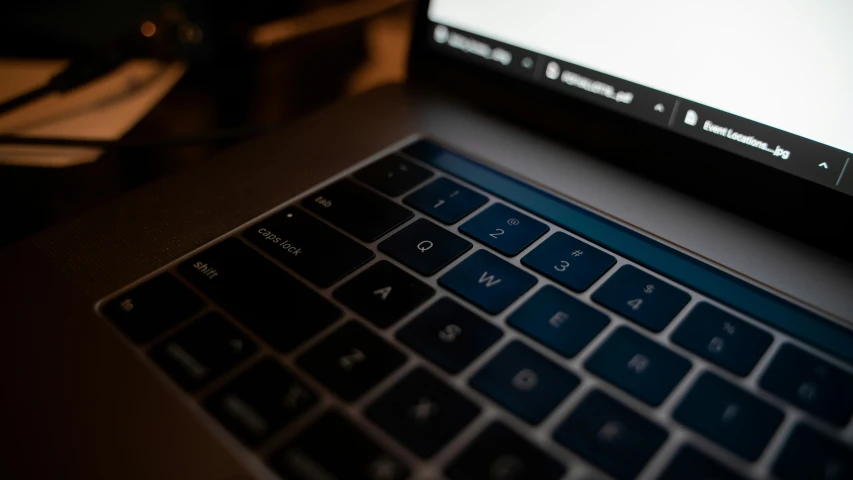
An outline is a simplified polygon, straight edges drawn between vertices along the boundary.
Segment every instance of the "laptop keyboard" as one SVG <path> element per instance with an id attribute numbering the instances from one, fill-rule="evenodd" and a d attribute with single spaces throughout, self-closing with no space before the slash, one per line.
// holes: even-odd
<path id="1" fill-rule="evenodd" d="M 323 186 L 225 238 L 190 255 L 105 301 L 99 309 L 220 425 L 284 477 L 302 479 L 353 478 L 380 480 L 414 478 L 488 479 L 627 478 L 712 478 L 853 479 L 853 377 L 849 364 L 659 274 L 556 225 L 488 191 L 400 151 Z"/>

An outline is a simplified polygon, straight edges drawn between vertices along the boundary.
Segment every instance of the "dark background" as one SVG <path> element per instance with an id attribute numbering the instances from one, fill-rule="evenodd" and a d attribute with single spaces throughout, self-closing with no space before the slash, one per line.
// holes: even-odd
<path id="1" fill-rule="evenodd" d="M 180 2 L 174 4 L 152 1 L 113 2 L 98 0 L 71 2 L 37 0 L 11 4 L 11 14 L 0 18 L 0 58 L 77 58 L 103 54 L 105 46 L 133 52 L 133 56 L 183 60 L 189 63 L 188 71 L 163 100 L 124 137 L 125 141 L 143 144 L 161 139 L 209 133 L 248 125 L 247 132 L 268 130 L 271 125 L 284 125 L 336 100 L 391 81 L 403 81 L 412 5 L 404 3 L 376 16 L 301 36 L 262 50 L 247 45 L 246 38 L 254 26 L 278 19 L 294 18 L 336 4 L 363 0 L 286 0 L 278 2 Z M 243 139 L 239 138 L 190 145 L 108 149 L 97 162 L 60 169 L 0 165 L 0 246 L 6 245 L 119 195 L 175 171 L 203 162 L 219 151 Z M 164 5 L 179 7 L 186 17 L 205 32 L 203 43 L 195 45 L 137 45 L 131 39 L 144 19 L 160 16 Z"/>

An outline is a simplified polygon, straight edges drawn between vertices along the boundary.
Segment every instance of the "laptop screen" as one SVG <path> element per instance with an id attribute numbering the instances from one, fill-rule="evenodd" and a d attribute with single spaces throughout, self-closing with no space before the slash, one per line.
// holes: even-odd
<path id="1" fill-rule="evenodd" d="M 428 8 L 430 45 L 443 52 L 477 62 L 559 92 L 579 98 L 699 140 L 853 196 L 853 32 L 853 0 L 717 0 L 713 2 L 674 0 L 637 1 L 629 0 L 432 0 Z"/>

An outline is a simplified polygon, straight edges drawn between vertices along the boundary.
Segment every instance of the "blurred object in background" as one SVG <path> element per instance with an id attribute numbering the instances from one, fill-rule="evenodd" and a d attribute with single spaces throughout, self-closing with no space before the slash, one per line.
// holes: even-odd
<path id="1" fill-rule="evenodd" d="M 143 116 L 149 112 L 180 79 L 186 66 L 178 61 L 170 64 L 149 60 L 132 60 L 122 65 L 112 73 L 63 95 L 49 95 L 0 116 L 0 133 L 39 137 L 83 138 L 97 140 L 117 140 L 127 133 Z M 65 167 L 94 161 L 104 152 L 97 148 L 18 145 L 0 145 L 0 163 L 26 166 Z M 0 60 L 0 69 L 4 74 L 0 87 L 0 101 L 19 95 L 36 85 L 43 84 L 67 66 L 67 60 Z"/>
<path id="2" fill-rule="evenodd" d="M 69 59 L 116 57 L 153 60 L 135 61 L 67 94 L 52 94 L 8 115 L 0 115 L 0 134 L 108 139 L 152 147 L 107 149 L 96 162 L 58 169 L 0 165 L 0 222 L 8 226 L 0 234 L 1 246 L 129 190 L 170 173 L 203 161 L 240 138 L 214 135 L 224 130 L 251 133 L 267 131 L 270 125 L 284 124 L 345 96 L 404 79 L 412 4 L 404 0 L 290 0 L 286 2 L 165 2 L 151 1 L 109 2 L 97 0 L 70 3 L 36 0 L 3 7 L 12 12 L 0 18 L 0 101 L 26 89 L 21 83 L 23 74 L 12 76 L 8 66 L 38 65 L 26 73 L 36 84 Z M 102 150 L 0 145 L 7 158 L 40 157 L 41 164 L 66 165 L 97 159 Z M 198 137 L 196 144 L 161 142 L 168 138 Z M 134 92 L 139 95 L 116 102 L 117 92 Z M 78 113 L 84 103 L 85 116 L 72 121 L 69 112 Z M 133 84 L 139 79 L 146 89 Z"/>

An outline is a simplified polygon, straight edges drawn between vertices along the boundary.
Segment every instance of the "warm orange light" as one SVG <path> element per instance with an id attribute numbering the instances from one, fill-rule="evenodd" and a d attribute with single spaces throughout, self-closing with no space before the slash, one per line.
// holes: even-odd
<path id="1" fill-rule="evenodd" d="M 140 30 L 141 34 L 146 37 L 150 37 L 154 35 L 157 29 L 155 24 L 150 21 L 146 21 L 141 24 Z"/>

